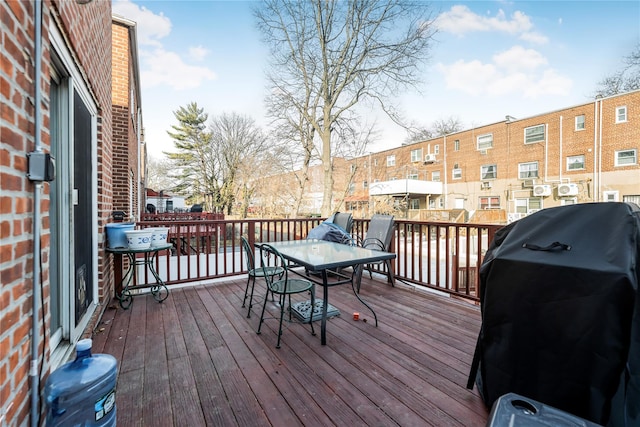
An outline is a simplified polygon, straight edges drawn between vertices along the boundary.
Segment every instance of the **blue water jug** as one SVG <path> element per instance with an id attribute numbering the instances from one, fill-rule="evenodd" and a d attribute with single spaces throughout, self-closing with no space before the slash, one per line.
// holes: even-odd
<path id="1" fill-rule="evenodd" d="M 117 361 L 113 356 L 106 354 L 91 354 L 92 339 L 83 339 L 76 344 L 76 359 L 63 365 L 57 369 L 48 377 L 45 387 L 45 398 L 47 406 L 47 426 L 116 426 L 116 414 L 115 395 L 117 372 Z"/>

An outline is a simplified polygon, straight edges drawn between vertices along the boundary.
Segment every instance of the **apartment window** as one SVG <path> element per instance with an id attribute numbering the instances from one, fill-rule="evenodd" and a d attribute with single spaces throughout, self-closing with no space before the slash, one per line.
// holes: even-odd
<path id="1" fill-rule="evenodd" d="M 351 174 L 355 173 L 356 169 L 356 167 L 353 163 L 351 166 L 350 164 L 350 170 Z"/>
<path id="2" fill-rule="evenodd" d="M 489 165 L 481 166 L 481 178 L 482 180 L 495 179 L 497 178 L 497 167 L 494 163 L 493 165 Z"/>
<path id="3" fill-rule="evenodd" d="M 452 179 L 456 180 L 462 178 L 462 169 L 460 168 L 454 167 L 452 171 Z"/>
<path id="4" fill-rule="evenodd" d="M 542 209 L 542 199 L 538 197 L 533 197 L 531 198 L 521 198 L 515 199 L 515 209 L 517 213 L 526 214 L 530 214 L 539 210 Z"/>
<path id="5" fill-rule="evenodd" d="M 492 196 L 488 197 L 480 197 L 479 200 L 479 209 L 483 210 L 494 209 L 499 209 L 500 207 L 500 197 L 498 196 Z"/>
<path id="6" fill-rule="evenodd" d="M 616 151 L 615 156 L 615 166 L 619 166 L 634 165 L 637 163 L 637 149 L 632 149 L 630 150 Z"/>
<path id="7" fill-rule="evenodd" d="M 422 148 L 418 149 L 411 150 L 410 156 L 411 154 L 411 162 L 418 162 L 422 161 Z"/>
<path id="8" fill-rule="evenodd" d="M 409 209 L 416 210 L 420 209 L 420 199 L 419 199 L 415 198 L 417 199 L 410 199 L 409 202 Z"/>
<path id="9" fill-rule="evenodd" d="M 580 115 L 575 117 L 575 130 L 577 131 L 586 129 L 585 128 L 585 115 Z"/>
<path id="10" fill-rule="evenodd" d="M 568 171 L 577 170 L 584 170 L 585 168 L 585 156 L 583 155 L 579 155 L 575 156 L 568 156 L 567 159 L 567 169 Z"/>
<path id="11" fill-rule="evenodd" d="M 437 182 L 439 182 L 441 179 L 440 171 L 433 171 L 431 177 L 432 175 L 432 181 Z"/>
<path id="12" fill-rule="evenodd" d="M 620 107 L 616 107 L 616 123 L 620 123 L 628 121 L 627 120 L 627 107 L 625 106 L 618 106 Z"/>
<path id="13" fill-rule="evenodd" d="M 477 149 L 479 150 L 483 150 L 494 147 L 493 146 L 493 135 L 491 134 L 484 134 L 486 135 L 481 135 L 477 137 Z"/>
<path id="14" fill-rule="evenodd" d="M 388 157 L 387 155 L 386 163 L 387 167 L 390 167 L 395 166 L 396 162 L 395 155 L 389 155 Z"/>
<path id="15" fill-rule="evenodd" d="M 353 195 L 355 191 L 355 185 L 356 184 L 353 183 L 349 184 L 348 193 L 351 195 Z"/>
<path id="16" fill-rule="evenodd" d="M 368 183 L 367 181 L 363 181 L 363 185 L 362 183 L 364 189 L 368 188 Z"/>
<path id="17" fill-rule="evenodd" d="M 545 126 L 546 125 L 543 124 L 525 128 L 524 132 L 525 140 L 525 144 L 529 144 L 541 142 L 545 141 Z"/>
<path id="18" fill-rule="evenodd" d="M 440 155 L 440 148 L 439 144 L 438 144 L 434 146 L 434 154 L 438 155 L 439 153 Z"/>
<path id="19" fill-rule="evenodd" d="M 519 175 L 519 179 L 525 179 L 538 178 L 538 162 L 530 162 L 526 163 L 520 163 L 518 166 Z"/>
<path id="20" fill-rule="evenodd" d="M 374 166 L 378 166 L 378 159 L 376 159 L 378 158 L 374 159 Z"/>
<path id="21" fill-rule="evenodd" d="M 460 149 L 460 141 L 456 139 L 455 141 L 454 139 L 454 151 L 459 151 Z"/>
<path id="22" fill-rule="evenodd" d="M 418 180 L 419 178 L 418 174 L 414 172 L 412 173 L 407 174 L 407 179 L 414 180 Z"/>

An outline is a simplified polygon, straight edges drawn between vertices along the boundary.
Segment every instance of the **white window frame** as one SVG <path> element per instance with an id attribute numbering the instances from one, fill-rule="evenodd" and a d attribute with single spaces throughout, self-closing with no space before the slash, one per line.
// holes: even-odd
<path id="1" fill-rule="evenodd" d="M 477 150 L 485 150 L 491 148 L 493 148 L 493 136 L 492 132 L 487 134 L 479 135 L 477 137 Z"/>
<path id="2" fill-rule="evenodd" d="M 625 106 L 617 106 L 615 112 L 616 110 L 616 114 L 615 123 L 622 123 L 627 122 L 627 107 Z"/>
<path id="3" fill-rule="evenodd" d="M 478 199 L 478 209 L 481 210 L 485 210 L 500 209 L 500 196 L 480 196 Z M 483 199 L 488 199 L 489 201 L 490 202 L 486 205 L 488 206 L 484 208 L 482 206 L 481 200 Z M 492 204 L 491 201 L 495 199 L 497 199 L 497 205 Z"/>
<path id="4" fill-rule="evenodd" d="M 365 189 L 368 188 L 368 181 L 364 180 L 366 181 L 363 181 L 362 187 Z"/>
<path id="5" fill-rule="evenodd" d="M 441 180 L 441 175 L 440 171 L 433 171 L 431 177 L 432 177 L 431 180 L 435 182 L 440 182 Z"/>
<path id="6" fill-rule="evenodd" d="M 619 200 L 619 191 L 611 190 L 613 191 L 603 191 L 603 201 L 606 202 L 618 202 Z"/>
<path id="7" fill-rule="evenodd" d="M 410 154 L 411 158 L 410 161 L 413 162 L 420 162 L 423 160 L 422 153 L 423 152 L 422 148 L 418 148 L 418 149 L 411 150 Z"/>
<path id="8" fill-rule="evenodd" d="M 635 165 L 637 164 L 637 150 L 635 149 L 629 149 L 625 150 L 620 150 L 615 152 L 615 166 L 617 167 L 621 167 Z M 634 156 L 626 156 L 622 157 L 621 155 L 624 153 L 631 153 L 632 151 L 633 155 Z M 628 157 L 632 159 L 633 160 L 629 162 L 625 161 L 621 161 L 621 159 L 625 159 Z"/>
<path id="9" fill-rule="evenodd" d="M 530 179 L 539 178 L 539 170 L 538 161 L 532 162 L 524 162 L 518 164 L 518 173 L 519 179 Z M 527 167 L 530 166 L 535 166 L 535 176 L 530 173 L 534 170 Z"/>
<path id="10" fill-rule="evenodd" d="M 543 142 L 546 140 L 546 125 L 541 124 L 539 125 L 531 126 L 524 129 L 524 144 L 531 144 Z"/>
<path id="11" fill-rule="evenodd" d="M 460 140 L 456 139 L 455 141 L 454 139 L 454 151 L 459 151 L 460 149 Z"/>
<path id="12" fill-rule="evenodd" d="M 434 147 L 434 154 L 436 154 L 436 155 L 440 154 L 440 145 L 438 144 L 437 143 Z"/>
<path id="13" fill-rule="evenodd" d="M 497 165 L 495 164 L 491 164 L 489 165 L 485 165 L 481 166 L 480 177 L 481 175 L 481 180 L 492 180 L 497 179 Z"/>
<path id="14" fill-rule="evenodd" d="M 420 199 L 418 198 L 410 198 L 409 200 L 409 204 L 408 208 L 411 210 L 419 210 L 420 208 Z M 417 204 L 417 208 L 416 206 Z"/>
<path id="15" fill-rule="evenodd" d="M 396 159 L 395 155 L 388 155 L 386 158 L 386 166 L 388 167 L 392 167 L 396 165 Z"/>
<path id="16" fill-rule="evenodd" d="M 568 171 L 585 170 L 585 155 L 576 155 L 574 156 L 568 156 L 566 160 L 566 170 Z M 581 165 L 578 168 L 577 165 Z"/>
<path id="17" fill-rule="evenodd" d="M 412 180 L 418 180 L 419 178 L 419 174 L 416 172 L 412 172 L 407 174 L 407 179 Z"/>
<path id="18" fill-rule="evenodd" d="M 585 121 L 585 115 L 583 114 L 584 115 L 579 115 L 575 117 L 575 131 L 580 131 L 585 130 L 586 126 Z"/>
<path id="19" fill-rule="evenodd" d="M 462 179 L 462 169 L 460 168 L 453 168 L 452 171 L 452 180 L 457 180 Z"/>

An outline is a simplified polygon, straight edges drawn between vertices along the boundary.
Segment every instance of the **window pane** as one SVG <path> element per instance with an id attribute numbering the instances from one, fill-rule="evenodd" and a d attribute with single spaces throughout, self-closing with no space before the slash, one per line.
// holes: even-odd
<path id="1" fill-rule="evenodd" d="M 395 166 L 395 155 L 389 155 L 391 156 L 387 156 L 387 166 Z"/>
<path id="2" fill-rule="evenodd" d="M 422 160 L 422 149 L 416 149 L 411 151 L 411 162 L 418 162 Z"/>
<path id="3" fill-rule="evenodd" d="M 620 151 L 616 152 L 616 165 L 625 165 L 636 164 L 636 150 L 626 150 L 624 151 Z"/>
<path id="4" fill-rule="evenodd" d="M 540 142 L 544 141 L 544 137 L 545 125 L 538 125 L 531 127 L 525 129 L 525 144 Z"/>
<path id="5" fill-rule="evenodd" d="M 493 135 L 491 134 L 487 134 L 485 135 L 481 135 L 477 137 L 477 149 L 480 150 L 490 148 L 493 146 Z"/>
<path id="6" fill-rule="evenodd" d="M 491 179 L 496 179 L 497 177 L 497 169 L 496 165 L 487 165 L 481 167 L 481 178 L 482 180 Z"/>
<path id="7" fill-rule="evenodd" d="M 537 162 L 532 162 L 530 163 L 525 163 L 519 164 L 519 179 L 538 178 L 538 166 Z"/>
<path id="8" fill-rule="evenodd" d="M 432 181 L 440 182 L 440 171 L 435 171 L 433 172 L 432 173 Z"/>
<path id="9" fill-rule="evenodd" d="M 616 110 L 616 122 L 624 122 L 627 120 L 626 117 L 627 113 L 626 106 L 622 106 L 624 107 L 617 107 Z"/>
<path id="10" fill-rule="evenodd" d="M 575 130 L 584 130 L 585 128 L 585 116 L 583 115 L 579 115 L 581 116 L 576 116 L 575 121 Z"/>
<path id="11" fill-rule="evenodd" d="M 576 156 L 569 156 L 567 159 L 567 170 L 581 170 L 585 169 L 585 156 L 583 155 L 580 155 Z"/>

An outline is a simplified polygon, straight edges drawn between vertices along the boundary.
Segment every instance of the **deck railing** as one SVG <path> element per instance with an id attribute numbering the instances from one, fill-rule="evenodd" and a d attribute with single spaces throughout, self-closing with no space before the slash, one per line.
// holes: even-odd
<path id="1" fill-rule="evenodd" d="M 304 239 L 312 228 L 322 222 L 322 218 L 296 219 L 193 220 L 172 220 L 141 221 L 138 225 L 144 227 L 169 226 L 169 240 L 173 245 L 172 249 L 157 257 L 155 267 L 168 286 L 246 274 L 247 268 L 239 236 L 245 236 L 253 248 L 254 242 L 282 241 Z M 484 255 L 495 233 L 502 226 L 496 225 L 487 225 L 397 220 L 391 249 L 398 255 L 391 265 L 395 279 L 406 283 L 429 288 L 475 301 L 479 300 L 479 269 Z M 369 221 L 355 219 L 352 233 L 364 238 Z M 140 279 L 147 283 L 151 282 L 150 271 L 143 271 Z"/>

